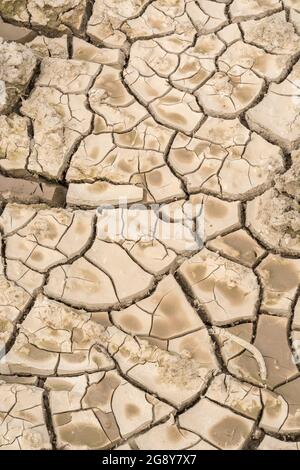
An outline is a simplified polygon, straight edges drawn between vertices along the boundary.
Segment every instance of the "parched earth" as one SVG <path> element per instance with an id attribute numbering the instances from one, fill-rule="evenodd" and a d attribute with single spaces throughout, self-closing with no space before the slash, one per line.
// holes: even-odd
<path id="1" fill-rule="evenodd" d="M 0 195 L 1 260 L 0 265 L 0 449 L 83 449 L 300 450 L 300 0 L 0 0 Z M 112 220 L 121 222 L 112 234 Z"/>

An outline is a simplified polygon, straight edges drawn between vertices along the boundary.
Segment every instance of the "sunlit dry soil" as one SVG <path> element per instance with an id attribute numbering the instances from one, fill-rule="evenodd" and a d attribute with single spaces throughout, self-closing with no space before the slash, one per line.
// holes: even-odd
<path id="1" fill-rule="evenodd" d="M 83 449 L 300 450 L 300 214 L 300 0 L 0 0 L 0 239 L 0 449 Z M 136 240 L 126 228 L 128 222 L 146 231 Z M 123 221 L 117 232 L 111 234 L 109 218 L 119 217 Z M 203 222 L 203 244 L 199 243 L 197 216 Z M 144 209 L 131 210 L 134 203 L 144 204 Z M 95 208 L 110 204 L 106 212 Z"/>

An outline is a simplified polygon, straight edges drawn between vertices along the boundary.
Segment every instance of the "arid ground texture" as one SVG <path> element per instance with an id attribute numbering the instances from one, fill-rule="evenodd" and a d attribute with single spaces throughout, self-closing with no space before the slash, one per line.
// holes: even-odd
<path id="1" fill-rule="evenodd" d="M 229 450 L 300 450 L 300 0 L 0 0 L 0 352 L 0 449 Z"/>

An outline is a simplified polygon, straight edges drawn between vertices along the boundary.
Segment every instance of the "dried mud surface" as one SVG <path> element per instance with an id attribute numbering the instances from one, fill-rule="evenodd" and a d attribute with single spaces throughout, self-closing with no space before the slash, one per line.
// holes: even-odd
<path id="1" fill-rule="evenodd" d="M 0 449 L 233 450 L 300 450 L 300 297 L 300 0 L 0 0 L 0 361 Z M 137 225 L 151 219 L 152 240 L 134 239 L 123 228 L 113 236 L 107 232 L 108 214 L 94 211 L 101 204 L 111 204 L 110 215 L 119 215 Z M 195 219 L 186 222 L 187 207 L 204 206 L 204 245 L 200 248 L 194 234 Z M 120 199 L 147 206 L 143 213 L 120 206 Z M 158 212 L 153 211 L 152 203 L 161 204 Z M 171 234 L 166 240 L 164 229 L 171 228 Z"/>

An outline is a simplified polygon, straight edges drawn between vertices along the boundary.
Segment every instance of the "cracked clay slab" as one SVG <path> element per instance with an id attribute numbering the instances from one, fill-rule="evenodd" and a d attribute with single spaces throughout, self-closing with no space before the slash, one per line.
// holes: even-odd
<path id="1" fill-rule="evenodd" d="M 118 451 L 193 452 L 207 450 L 300 450 L 300 258 L 300 0 L 0 0 L 0 450 L 109 450 L 117 457 Z"/>

